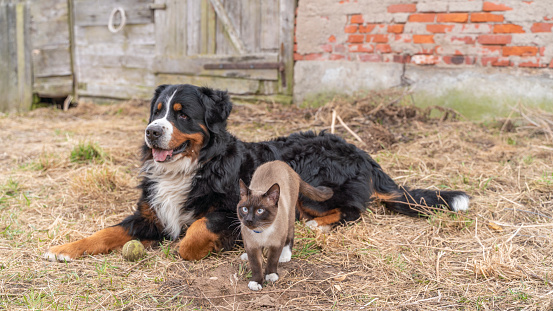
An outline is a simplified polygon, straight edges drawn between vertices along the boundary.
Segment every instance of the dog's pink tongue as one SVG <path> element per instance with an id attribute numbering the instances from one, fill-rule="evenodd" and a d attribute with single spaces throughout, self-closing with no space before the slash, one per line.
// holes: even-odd
<path id="1" fill-rule="evenodd" d="M 167 156 L 173 155 L 172 154 L 173 150 L 154 149 L 156 148 L 152 149 L 152 154 L 155 161 L 162 162 L 166 160 Z"/>

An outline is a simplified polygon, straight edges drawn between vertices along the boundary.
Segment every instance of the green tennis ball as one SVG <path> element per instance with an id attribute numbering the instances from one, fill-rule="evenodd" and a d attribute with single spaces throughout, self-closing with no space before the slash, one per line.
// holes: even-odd
<path id="1" fill-rule="evenodd" d="M 124 244 L 122 251 L 122 255 L 125 260 L 130 261 L 135 261 L 141 258 L 145 255 L 145 249 L 143 245 L 140 241 L 136 240 L 131 240 Z"/>

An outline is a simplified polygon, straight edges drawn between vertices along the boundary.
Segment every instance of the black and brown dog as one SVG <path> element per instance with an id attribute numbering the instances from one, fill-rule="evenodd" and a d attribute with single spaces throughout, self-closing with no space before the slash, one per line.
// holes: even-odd
<path id="1" fill-rule="evenodd" d="M 385 202 L 388 209 L 411 216 L 421 215 L 421 205 L 446 208 L 455 211 L 468 209 L 469 197 L 462 191 L 410 190 L 397 185 L 368 154 L 337 136 L 323 132 L 318 134 L 312 132 L 296 133 L 269 141 L 254 143 L 242 142 L 226 130 L 226 122 L 233 106 L 226 92 L 192 85 L 161 85 L 156 89 L 151 105 L 149 124 L 145 131 L 141 185 L 142 193 L 135 212 L 118 224 L 101 230 L 89 237 L 68 244 L 51 247 L 45 255 L 48 260 L 69 261 L 86 254 L 106 253 L 122 246 L 131 239 L 138 239 L 147 246 L 164 238 L 177 239 L 184 233 L 179 246 L 179 253 L 184 260 L 198 260 L 212 252 L 231 249 L 239 237 L 236 207 L 239 200 L 239 179 L 248 183 L 259 164 L 275 160 L 285 161 L 310 185 L 331 187 L 335 196 L 324 202 L 316 202 L 300 196 L 297 207 L 298 216 L 308 220 L 310 225 L 324 227 L 358 219 L 372 199 L 377 198 Z"/>

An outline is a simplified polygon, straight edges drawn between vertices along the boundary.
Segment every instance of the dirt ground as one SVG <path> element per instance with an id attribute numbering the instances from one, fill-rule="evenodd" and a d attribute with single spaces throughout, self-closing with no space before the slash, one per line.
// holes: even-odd
<path id="1" fill-rule="evenodd" d="M 469 213 L 439 213 L 428 218 L 412 218 L 387 212 L 379 202 L 374 202 L 360 220 L 327 233 L 313 231 L 300 222 L 296 224 L 296 241 L 291 262 L 280 265 L 280 280 L 254 293 L 247 288 L 250 269 L 238 258 L 244 249 L 237 248 L 196 262 L 185 262 L 175 256 L 176 242 L 167 241 L 147 250 L 147 255 L 138 262 L 126 262 L 118 250 L 106 255 L 89 256 L 69 263 L 54 263 L 43 260 L 42 255 L 50 246 L 77 240 L 118 222 L 131 213 L 138 198 L 139 152 L 147 119 L 147 103 L 138 100 L 104 107 L 83 103 L 67 112 L 45 107 L 22 115 L 0 115 L 0 305 L 0 309 L 87 310 L 379 310 L 553 310 L 553 231 L 553 146 L 548 131 L 529 121 L 529 111 L 525 116 L 515 113 L 506 120 L 483 123 L 468 122 L 450 110 L 430 112 L 395 104 L 408 102 L 403 94 L 378 94 L 356 99 L 336 100 L 321 108 L 282 107 L 274 103 L 236 104 L 229 120 L 229 129 L 242 140 L 257 141 L 301 130 L 331 130 L 334 110 L 346 126 L 359 136 L 360 142 L 335 118 L 335 131 L 349 141 L 368 151 L 400 185 L 429 189 L 457 189 L 467 191 L 472 198 Z M 93 150 L 91 156 L 79 156 L 79 149 Z M 545 115 L 533 114 L 541 123 Z"/>

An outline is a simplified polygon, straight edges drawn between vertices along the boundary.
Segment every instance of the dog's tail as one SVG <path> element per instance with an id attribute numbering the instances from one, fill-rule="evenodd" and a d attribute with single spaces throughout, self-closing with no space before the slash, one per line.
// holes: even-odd
<path id="1" fill-rule="evenodd" d="M 329 188 L 324 186 L 314 187 L 312 186 L 308 183 L 300 179 L 300 184 L 299 191 L 304 195 L 310 199 L 319 202 L 325 201 L 329 199 L 333 196 L 333 190 Z"/>
<path id="2" fill-rule="evenodd" d="M 374 180 L 372 180 L 373 194 L 373 198 L 379 199 L 383 201 L 388 209 L 396 212 L 410 216 L 425 216 L 431 214 L 440 209 L 447 209 L 455 212 L 468 210 L 469 206 L 469 197 L 464 191 L 446 191 L 422 189 L 411 189 L 404 187 L 400 187 L 379 167 L 375 168 Z"/>

